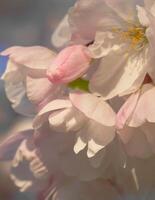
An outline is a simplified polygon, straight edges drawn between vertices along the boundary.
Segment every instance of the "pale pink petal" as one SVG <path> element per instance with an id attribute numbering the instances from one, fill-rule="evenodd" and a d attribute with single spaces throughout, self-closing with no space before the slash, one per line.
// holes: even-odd
<path id="1" fill-rule="evenodd" d="M 137 105 L 137 103 L 139 99 L 140 93 L 140 89 L 139 91 L 131 95 L 126 101 L 117 114 L 116 121 L 116 126 L 118 129 L 122 129 L 127 122 L 129 118 L 130 118 L 134 111 Z"/>
<path id="2" fill-rule="evenodd" d="M 91 94 L 87 93 L 82 93 L 78 92 L 80 93 L 71 93 L 70 96 L 71 101 L 75 107 L 81 111 L 81 112 L 85 114 L 87 118 L 91 119 L 103 125 L 108 126 L 114 126 L 115 122 L 115 114 L 111 107 L 102 99 L 104 98 L 99 98 Z"/>
<path id="3" fill-rule="evenodd" d="M 146 35 L 149 42 L 149 54 L 150 58 L 148 66 L 148 72 L 153 81 L 155 80 L 155 71 L 154 67 L 155 59 L 155 54 L 154 50 L 155 42 L 155 28 L 154 30 L 155 24 L 155 16 L 153 16 L 149 14 L 149 21 L 150 25 L 148 29 L 146 31 Z"/>
<path id="4" fill-rule="evenodd" d="M 28 98 L 31 102 L 35 104 L 39 104 L 39 105 L 46 101 L 47 104 L 48 102 L 48 101 L 53 99 L 56 98 L 60 90 L 60 87 L 58 86 L 53 85 L 47 78 L 39 78 L 35 79 L 28 76 L 27 75 L 26 82 L 26 93 Z"/>
<path id="5" fill-rule="evenodd" d="M 34 128 L 36 129 L 40 127 L 41 127 L 44 122 L 48 121 L 48 117 L 51 113 L 51 112 L 60 110 L 66 108 L 70 108 L 71 106 L 71 104 L 69 100 L 59 99 L 58 100 L 54 100 L 52 101 L 42 108 L 35 118 L 33 124 Z"/>
<path id="6" fill-rule="evenodd" d="M 103 32 L 100 31 L 96 32 L 94 43 L 88 47 L 91 53 L 91 56 L 94 58 L 101 58 L 106 56 L 111 53 L 111 52 L 116 51 L 121 48 L 121 43 L 119 42 L 122 42 L 118 36 L 116 36 L 116 34 L 112 32 L 105 31 Z"/>
<path id="7" fill-rule="evenodd" d="M 99 98 L 88 93 L 71 93 L 70 96 L 71 101 L 75 107 L 79 110 L 86 116 L 87 120 L 86 122 L 81 129 L 77 133 L 77 140 L 75 145 L 74 148 L 75 153 L 78 153 L 85 148 L 86 144 L 88 145 L 87 155 L 88 157 L 92 157 L 98 152 L 102 149 L 104 148 L 114 139 L 115 135 L 115 127 L 114 129 L 115 121 L 115 114 L 111 107 L 101 98 Z"/>
<path id="8" fill-rule="evenodd" d="M 143 92 L 140 97 L 136 107 L 134 110 L 133 114 L 128 123 L 130 125 L 128 126 L 132 126 L 136 127 L 140 126 L 146 122 L 155 122 L 155 107 L 154 103 L 155 95 L 155 89 L 151 84 L 147 84 L 143 86 Z"/>
<path id="9" fill-rule="evenodd" d="M 140 22 L 144 27 L 148 27 L 150 23 L 149 20 L 148 15 L 147 17 L 147 12 L 143 7 L 139 6 L 137 6 L 138 17 Z"/>
<path id="10" fill-rule="evenodd" d="M 17 69 L 17 65 L 14 62 L 10 61 L 9 61 L 7 65 L 7 69 L 3 77 L 4 82 L 5 86 L 5 90 L 7 97 L 11 103 L 14 110 L 19 113 L 23 115 L 29 116 L 33 116 L 35 114 L 35 110 L 34 106 L 30 103 L 27 97 L 25 89 L 25 78 L 21 72 L 21 71 Z"/>
<path id="11" fill-rule="evenodd" d="M 52 98 L 51 96 L 57 94 L 59 87 L 54 87 L 45 77 L 46 75 L 47 63 L 51 63 L 54 57 L 54 53 L 47 49 L 43 47 L 12 47 L 1 53 L 4 55 L 8 55 L 13 57 L 8 60 L 7 68 L 2 78 L 5 83 L 5 88 L 6 94 L 9 100 L 10 100 L 15 111 L 23 115 L 32 116 L 36 112 L 36 108 L 33 104 L 43 103 L 42 102 L 43 99 L 45 103 L 45 98 L 46 96 L 46 101 Z M 41 89 L 42 85 L 41 86 L 41 79 L 45 80 L 42 83 L 45 87 L 45 90 Z M 54 93 L 52 94 L 50 96 L 50 93 Z M 27 76 L 30 75 L 30 77 Z"/>
<path id="12" fill-rule="evenodd" d="M 67 108 L 63 110 L 59 110 L 56 112 L 52 113 L 49 117 L 49 123 L 51 128 L 59 132 L 62 132 L 62 129 L 65 132 L 77 131 L 78 130 L 83 126 L 87 119 L 86 119 L 84 115 L 73 107 L 69 108 Z"/>
<path id="13" fill-rule="evenodd" d="M 0 54 L 2 55 L 9 56 L 10 59 L 19 65 L 21 65 L 23 72 L 25 69 L 25 72 L 32 76 L 41 76 L 45 75 L 47 67 L 50 65 L 51 65 L 52 61 L 55 56 L 55 53 L 54 53 L 50 50 L 44 47 L 38 46 L 34 46 L 32 47 L 12 47 L 7 49 Z"/>
<path id="14" fill-rule="evenodd" d="M 128 1 L 120 0 L 103 0 L 112 8 L 110 9 L 114 10 L 117 14 L 118 15 L 127 22 L 132 21 L 133 21 L 137 20 L 136 5 L 140 5 L 143 4 L 139 1 L 141 0 L 132 0 Z"/>
<path id="15" fill-rule="evenodd" d="M 22 71 L 18 69 L 19 65 L 14 62 L 10 60 L 9 60 L 7 64 L 7 67 L 5 73 L 4 73 L 2 78 L 4 81 L 6 95 L 9 100 L 11 103 L 13 108 L 16 112 L 26 116 L 32 116 L 35 114 L 35 110 L 34 106 L 30 103 L 27 97 L 25 89 L 25 75 L 23 75 Z"/>
<path id="16" fill-rule="evenodd" d="M 52 83 L 65 83 L 70 82 L 75 79 L 79 78 L 81 76 L 86 72 L 89 67 L 89 66 L 91 59 L 90 54 L 87 48 L 87 47 L 80 45 L 72 45 L 74 46 L 70 46 L 62 50 L 55 58 L 50 66 L 47 71 L 47 76 Z"/>
<path id="17" fill-rule="evenodd" d="M 133 127 L 137 127 L 140 126 L 146 122 L 155 122 L 155 108 L 153 99 L 155 98 L 155 89 L 152 84 L 146 84 L 144 85 L 143 85 L 142 89 L 135 93 L 131 95 L 124 105 L 122 107 L 118 113 L 117 115 L 117 119 L 116 121 L 117 127 L 121 129 L 126 124 L 129 126 Z"/>
<path id="18" fill-rule="evenodd" d="M 116 27 L 120 28 L 123 24 L 124 26 L 124 19 L 116 13 L 112 6 L 110 8 L 106 3 L 106 1 L 100 0 L 95 1 L 93 0 L 81 0 L 77 1 L 74 7 L 70 10 L 69 17 L 69 21 L 73 36 L 72 39 L 73 42 L 76 43 L 86 44 L 91 42 L 94 41 L 96 31 L 101 30 L 112 30 L 112 28 Z"/>

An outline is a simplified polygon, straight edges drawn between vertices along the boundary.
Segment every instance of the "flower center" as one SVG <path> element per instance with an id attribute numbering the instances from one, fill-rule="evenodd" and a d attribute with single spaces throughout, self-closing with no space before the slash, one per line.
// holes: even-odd
<path id="1" fill-rule="evenodd" d="M 126 30 L 114 29 L 114 32 L 119 33 L 122 40 L 126 42 L 127 41 L 129 41 L 131 48 L 137 50 L 141 50 L 148 42 L 148 40 L 146 36 L 146 27 L 136 26 L 132 26 L 130 27 Z"/>

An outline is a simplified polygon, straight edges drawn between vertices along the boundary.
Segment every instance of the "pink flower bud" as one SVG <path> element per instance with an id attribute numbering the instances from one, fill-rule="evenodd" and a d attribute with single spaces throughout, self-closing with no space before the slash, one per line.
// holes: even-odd
<path id="1" fill-rule="evenodd" d="M 53 83 L 67 83 L 72 81 L 78 78 L 84 74 L 87 70 L 89 68 L 89 64 L 91 60 L 91 57 L 89 52 L 86 46 L 80 45 L 72 45 L 74 46 L 70 46 L 62 50 L 56 57 L 53 61 L 51 66 L 48 68 L 47 72 L 47 76 L 49 80 Z"/>

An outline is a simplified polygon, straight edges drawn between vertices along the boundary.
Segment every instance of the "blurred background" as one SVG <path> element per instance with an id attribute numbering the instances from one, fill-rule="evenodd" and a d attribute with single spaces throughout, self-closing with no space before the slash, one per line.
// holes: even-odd
<path id="1" fill-rule="evenodd" d="M 41 45 L 51 48 L 51 35 L 54 30 L 57 26 L 66 13 L 69 7 L 74 4 L 75 0 L 0 0 L 0 51 L 10 46 L 15 45 L 26 45 L 24 46 Z M 29 126 L 28 122 L 12 110 L 8 101 L 5 95 L 3 83 L 0 79 L 0 139 L 5 137 L 7 135 L 13 130 L 21 129 L 24 127 Z M 0 164 L 0 200 L 24 200 L 35 199 L 29 194 L 20 194 L 13 184 L 9 177 L 8 172 L 7 165 Z M 0 57 L 0 77 L 5 69 L 7 61 L 7 57 Z"/>

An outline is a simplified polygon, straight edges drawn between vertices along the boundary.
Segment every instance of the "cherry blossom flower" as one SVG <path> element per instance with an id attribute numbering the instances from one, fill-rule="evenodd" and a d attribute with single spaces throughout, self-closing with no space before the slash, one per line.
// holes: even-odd
<path id="1" fill-rule="evenodd" d="M 153 71 L 154 67 L 154 52 L 153 48 L 154 40 L 154 28 L 155 16 L 153 11 L 154 7 L 154 1 L 133 0 L 129 1 L 117 0 L 112 1 L 110 0 L 80 0 L 75 5 L 70 12 L 69 21 L 73 36 L 73 41 L 80 43 L 89 44 L 93 42 L 89 47 L 93 57 L 100 60 L 100 64 L 90 80 L 90 89 L 93 93 L 101 95 L 105 99 L 109 99 L 115 96 L 120 95 L 120 96 L 134 92 L 140 87 L 147 73 L 154 79 Z"/>
<path id="2" fill-rule="evenodd" d="M 39 128 L 48 120 L 51 126 L 51 128 L 57 131 L 61 131 L 68 132 L 72 131 L 76 132 L 77 137 L 77 141 L 74 147 L 74 151 L 77 153 L 84 149 L 88 145 L 87 153 L 88 157 L 92 157 L 99 151 L 105 147 L 114 139 L 115 135 L 115 113 L 105 101 L 101 98 L 96 97 L 88 93 L 82 93 L 70 93 L 70 100 L 57 100 L 53 101 L 48 104 L 39 112 L 34 121 L 34 128 Z"/>
<path id="3" fill-rule="evenodd" d="M 154 28 L 155 22 L 155 4 L 153 0 L 132 0 L 128 1 L 120 0 L 78 0 L 61 23 L 54 35 L 58 47 L 69 45 L 57 53 L 41 46 L 27 47 L 10 47 L 0 54 L 9 57 L 7 68 L 3 76 L 7 96 L 15 110 L 24 115 L 33 116 L 33 128 L 10 136 L 0 144 L 0 161 L 11 161 L 11 178 L 21 192 L 30 191 L 36 193 L 36 199 L 67 200 L 74 200 L 79 199 L 84 200 L 99 199 L 116 200 L 125 199 L 127 194 L 141 191 L 147 181 L 142 168 L 139 169 L 139 164 L 144 160 L 132 158 L 131 156 L 150 159 L 155 152 L 154 142 L 155 116 L 155 108 L 154 104 L 155 94 L 154 79 L 155 81 L 154 58 L 155 32 Z M 64 29 L 68 31 L 60 41 L 60 34 Z M 154 180 L 149 177 L 151 184 Z"/>
<path id="4" fill-rule="evenodd" d="M 113 163 L 117 166 L 115 159 L 112 154 L 114 151 L 121 155 L 117 159 L 119 167 L 125 163 L 123 152 L 120 151 L 120 145 L 115 137 L 115 114 L 109 105 L 100 98 L 94 96 L 88 93 L 74 92 L 69 94 L 69 99 L 57 99 L 50 102 L 45 106 L 40 111 L 36 116 L 34 120 L 33 125 L 34 129 L 38 131 L 49 124 L 49 133 L 52 131 L 69 135 L 69 137 L 74 137 L 74 141 L 72 145 L 72 149 L 71 151 L 70 160 L 72 156 L 72 162 L 67 162 L 67 158 L 60 158 L 67 164 L 61 166 L 66 166 L 67 171 L 67 175 L 77 176 L 81 179 L 89 179 L 92 177 L 97 176 L 101 173 L 103 173 L 105 169 Z M 86 162 L 87 171 L 85 171 L 86 168 L 80 168 L 80 172 L 76 168 L 81 159 L 82 164 Z M 91 169 L 91 173 L 89 173 L 89 168 Z M 68 163 L 72 163 L 71 165 Z M 97 171 L 94 169 L 98 169 Z"/>

